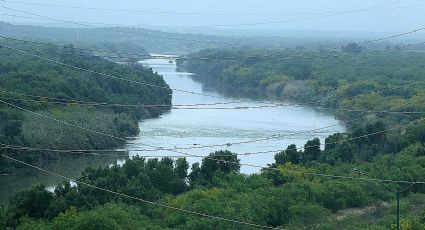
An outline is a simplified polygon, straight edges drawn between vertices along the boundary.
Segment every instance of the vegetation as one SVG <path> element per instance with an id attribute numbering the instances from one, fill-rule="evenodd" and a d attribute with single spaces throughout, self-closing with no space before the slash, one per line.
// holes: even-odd
<path id="1" fill-rule="evenodd" d="M 7 229 L 256 229 L 249 226 L 182 212 L 164 207 L 170 206 L 199 213 L 267 226 L 291 229 L 395 229 L 395 194 L 381 184 L 355 172 L 363 172 L 374 178 L 401 181 L 420 181 L 425 173 L 425 120 L 421 114 L 368 113 L 360 122 L 352 122 L 347 133 L 337 133 L 326 138 L 325 143 L 316 138 L 309 141 L 303 146 L 290 145 L 275 155 L 275 161 L 256 174 L 248 175 L 240 173 L 239 155 L 225 150 L 212 153 L 200 163 L 191 165 L 183 158 L 173 160 L 169 158 L 155 159 L 133 158 L 120 165 L 116 164 L 102 168 L 87 168 L 75 182 L 65 181 L 57 185 L 53 192 L 47 190 L 45 185 L 38 185 L 16 194 L 5 207 L 0 207 L 0 227 Z M 353 112 L 344 109 L 384 111 L 396 107 L 390 111 L 407 112 L 424 111 L 424 80 L 420 63 L 425 60 L 425 54 L 399 51 L 374 52 L 322 51 L 207 50 L 189 56 L 189 61 L 178 65 L 200 74 L 200 80 L 207 84 L 264 90 L 264 94 L 295 100 L 308 106 L 336 109 L 338 118 L 347 120 L 364 116 L 366 112 Z M 92 100 L 113 103 L 170 103 L 169 90 L 143 87 L 90 75 L 21 57 L 9 51 L 1 61 L 0 85 L 4 90 L 30 94 L 41 94 L 63 99 Z M 77 134 L 70 128 L 60 129 L 49 122 L 44 122 L 32 116 L 3 105 L 1 109 L 1 134 L 6 144 L 18 144 L 54 148 L 104 148 L 120 144 L 105 137 L 82 132 Z M 137 133 L 135 123 L 138 119 L 159 114 L 160 110 L 80 107 L 74 104 L 62 106 L 36 102 L 14 101 L 26 97 L 8 94 L 3 91 L 2 96 L 14 99 L 2 99 L 43 114 L 73 122 L 82 120 L 85 126 L 122 137 Z M 162 79 L 150 70 L 135 66 L 121 66 L 97 58 L 77 55 L 71 46 L 60 54 L 54 52 L 48 54 L 67 63 L 139 80 L 142 76 L 144 81 L 166 86 Z M 425 229 L 425 185 L 417 184 L 404 191 L 402 201 L 402 229 Z M 44 156 L 48 153 L 19 155 L 9 152 L 13 156 L 31 163 L 36 156 Z M 406 188 L 407 184 L 387 182 L 387 186 L 399 191 Z M 351 178 L 335 178 L 324 174 Z M 154 205 L 148 202 L 155 202 L 163 206 Z M 52 138 L 62 136 L 60 141 Z M 238 57 L 229 60 L 224 57 Z M 119 196 L 113 192 L 128 195 Z"/>
<path id="2" fill-rule="evenodd" d="M 258 174 L 247 175 L 239 173 L 237 154 L 226 151 L 212 153 L 200 163 L 193 164 L 190 172 L 188 162 L 183 158 L 175 160 L 164 158 L 162 160 L 137 158 L 128 161 L 123 165 L 95 169 L 87 168 L 78 179 L 77 186 L 72 186 L 67 180 L 58 185 L 54 192 L 48 192 L 42 184 L 16 194 L 11 200 L 3 215 L 5 228 L 32 229 L 133 229 L 137 228 L 158 229 L 255 229 L 251 227 L 202 217 L 167 209 L 89 187 L 85 183 L 138 198 L 192 211 L 275 227 L 294 229 L 394 229 L 394 194 L 378 183 L 372 181 L 341 179 L 315 176 L 311 173 L 324 173 L 334 175 L 357 176 L 351 170 L 355 168 L 369 174 L 373 177 L 397 180 L 420 180 L 425 173 L 425 159 L 423 143 L 409 141 L 409 146 L 396 153 L 381 154 L 372 158 L 369 162 L 359 160 L 348 163 L 342 160 L 336 160 L 334 148 L 351 148 L 351 143 L 343 143 L 324 150 L 317 149 L 298 151 L 301 160 L 297 164 L 279 158 L 286 152 L 276 154 L 276 162 Z M 424 228 L 425 187 L 417 184 L 403 194 L 402 217 L 403 229 L 420 229 Z M 401 132 L 397 132 L 400 138 L 419 137 L 415 130 L 409 128 Z M 408 185 L 388 183 L 395 189 L 402 189 Z M 360 148 L 353 148 L 354 160 L 361 154 Z M 294 153 L 294 146 L 290 145 L 287 150 Z M 331 163 L 327 163 L 329 155 L 333 157 Z M 316 143 L 317 139 L 308 143 Z M 363 144 L 368 147 L 373 144 Z"/>
<path id="3" fill-rule="evenodd" d="M 270 97 L 297 101 L 307 106 L 328 108 L 324 111 L 334 111 L 331 109 L 366 110 L 384 111 L 392 107 L 392 111 L 425 111 L 423 69 L 421 64 L 425 60 L 425 56 L 422 52 L 394 51 L 365 52 L 357 54 L 336 51 L 304 51 L 292 50 L 278 51 L 256 50 L 229 50 L 209 49 L 187 56 L 187 61 L 178 62 L 180 68 L 197 73 L 197 79 L 205 83 L 234 91 L 234 89 L 257 92 Z M 334 114 L 344 121 L 366 114 L 361 112 L 341 111 Z M 404 120 L 413 120 L 421 117 L 419 115 L 404 115 L 387 117 L 397 123 Z"/>
<path id="4" fill-rule="evenodd" d="M 0 56 L 0 110 L 0 136 L 2 145 L 20 145 L 34 148 L 71 149 L 102 149 L 115 148 L 123 144 L 122 140 L 88 132 L 75 131 L 78 129 L 18 109 L 4 103 L 5 102 L 24 108 L 49 117 L 122 138 L 135 135 L 139 132 L 137 123 L 141 119 L 156 116 L 162 113 L 162 109 L 135 107 L 104 107 L 80 105 L 72 101 L 88 101 L 113 104 L 171 104 L 171 92 L 161 76 L 152 72 L 152 70 L 136 65 L 120 65 L 74 50 L 72 46 L 68 46 L 62 49 L 58 48 L 35 47 L 31 45 L 10 42 L 6 44 L 32 52 L 36 52 L 41 55 L 71 65 L 117 76 L 121 78 L 158 85 L 163 88 L 156 88 L 127 82 L 100 75 L 91 74 L 62 66 L 32 57 L 3 47 Z M 20 159 L 24 159 L 30 162 L 38 162 L 53 157 L 45 152 L 27 152 L 19 154 L 12 150 L 1 150 Z M 16 166 L 0 158 L 0 173 L 7 173 Z"/>

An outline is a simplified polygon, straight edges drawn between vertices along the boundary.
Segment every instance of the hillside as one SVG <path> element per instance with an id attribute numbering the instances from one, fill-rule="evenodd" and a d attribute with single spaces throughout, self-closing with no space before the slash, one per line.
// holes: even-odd
<path id="1" fill-rule="evenodd" d="M 125 137 L 134 136 L 139 132 L 138 121 L 145 118 L 155 117 L 162 113 L 161 109 L 137 107 L 132 108 L 116 106 L 90 106 L 92 102 L 114 104 L 162 104 L 167 105 L 171 103 L 171 92 L 161 76 L 144 67 L 137 65 L 121 65 L 93 56 L 88 52 L 77 50 L 70 46 L 66 46 L 62 48 L 41 46 L 36 46 L 32 44 L 14 43 L 2 41 L 3 43 L 23 51 L 27 50 L 37 55 L 80 68 L 84 68 L 120 77 L 127 80 L 144 82 L 148 84 L 159 85 L 155 88 L 145 85 L 132 83 L 98 74 L 84 72 L 54 63 L 3 47 L 0 54 L 0 97 L 2 101 L 0 109 L 0 133 L 2 145 L 16 145 L 46 149 L 95 149 L 116 148 L 124 144 Z M 2 149 L 2 153 L 7 153 L 30 162 L 38 162 L 49 159 L 56 154 L 40 151 L 29 151 L 19 154 L 15 151 Z M 77 128 L 54 120 L 56 119 L 86 128 L 118 137 L 123 139 L 114 138 L 86 131 L 80 132 Z M 1 173 L 6 173 L 16 166 L 3 158 L 0 162 Z M 88 105 L 80 104 L 85 101 L 90 101 Z"/>

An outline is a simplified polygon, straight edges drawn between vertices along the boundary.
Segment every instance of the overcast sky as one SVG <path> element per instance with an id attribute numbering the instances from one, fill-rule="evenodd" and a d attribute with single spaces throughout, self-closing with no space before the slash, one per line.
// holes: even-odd
<path id="1" fill-rule="evenodd" d="M 165 0 L 158 1 L 132 0 L 32 0 L 16 0 L 28 2 L 87 7 L 137 10 L 144 11 L 163 11 L 179 13 L 205 13 L 210 15 L 189 14 L 160 14 L 144 12 L 115 12 L 60 8 L 20 4 L 9 2 L 0 2 L 3 6 L 51 17 L 67 20 L 83 21 L 97 23 L 140 25 L 177 25 L 200 26 L 260 23 L 282 21 L 286 22 L 245 26 L 240 25 L 232 28 L 245 29 L 301 30 L 337 30 L 391 32 L 402 32 L 425 26 L 425 1 L 411 0 L 278 0 Z M 32 19 L 22 19 L 4 15 L 0 15 L 0 20 L 18 22 L 42 22 Z M 24 14 L 0 8 L 0 13 L 29 16 Z M 274 14 L 272 15 L 239 15 L 241 14 Z M 211 15 L 212 14 L 240 14 L 238 15 Z M 211 27 L 220 29 L 226 27 Z M 288 15 L 274 15 L 276 14 L 290 14 Z"/>

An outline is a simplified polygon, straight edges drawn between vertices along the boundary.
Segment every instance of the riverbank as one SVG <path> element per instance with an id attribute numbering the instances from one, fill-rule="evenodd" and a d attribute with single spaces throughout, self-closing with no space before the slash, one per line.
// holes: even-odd
<path id="1" fill-rule="evenodd" d="M 8 46 L 33 52 L 35 48 L 43 57 L 59 61 L 38 60 L 29 55 L 20 54 L 6 48 L 0 55 L 0 96 L 2 100 L 0 104 L 0 125 L 1 153 L 31 164 L 42 166 L 48 168 L 58 162 L 65 164 L 61 159 L 70 159 L 87 158 L 86 154 L 79 150 L 98 150 L 123 148 L 127 137 L 136 136 L 139 132 L 138 122 L 143 119 L 157 117 L 168 109 L 118 106 L 111 106 L 111 104 L 152 104 L 171 105 L 171 91 L 160 75 L 153 73 L 150 69 L 137 65 L 120 65 L 92 55 L 67 45 L 62 48 L 55 48 L 25 44 L 17 42 L 8 42 Z M 24 182 L 20 185 L 11 185 L 21 177 L 38 177 L 26 166 L 9 160 L 3 157 L 0 161 L 0 174 L 9 175 L 0 177 L 1 182 L 7 187 L 23 188 L 31 183 Z M 97 74 L 93 74 L 89 71 L 95 71 L 108 74 L 112 76 L 119 76 L 122 81 L 115 78 Z M 87 164 L 79 167 L 97 166 L 106 166 L 103 164 Z M 2 197 L 11 195 L 11 190 L 6 189 Z M 135 84 L 127 81 L 138 81 L 144 84 Z M 33 183 L 48 181 L 35 179 Z M 145 84 L 157 85 L 159 87 L 151 87 Z M 70 69 L 66 66 L 76 66 Z M 66 150 L 77 150 L 70 152 Z"/>
<path id="2" fill-rule="evenodd" d="M 180 151 L 190 154 L 200 156 L 206 156 L 214 151 L 227 150 L 241 154 L 240 158 L 242 163 L 259 165 L 265 167 L 274 162 L 274 153 L 286 148 L 290 144 L 301 146 L 308 140 L 318 137 L 323 143 L 327 136 L 339 132 L 345 132 L 345 127 L 340 122 L 327 113 L 308 108 L 293 106 L 269 108 L 261 108 L 265 99 L 249 92 L 241 92 L 234 94 L 227 92 L 223 92 L 220 88 L 212 87 L 196 80 L 197 76 L 192 73 L 178 71 L 175 63 L 171 63 L 167 60 L 151 59 L 142 63 L 162 75 L 170 87 L 196 93 L 192 94 L 177 91 L 173 92 L 172 105 L 199 104 L 213 104 L 222 103 L 222 105 L 199 106 L 194 109 L 173 109 L 157 118 L 145 120 L 139 123 L 141 133 L 125 147 L 132 156 L 184 156 L 183 154 L 170 151 L 148 151 L 145 145 L 167 148 L 184 148 Z M 273 138 L 269 140 L 257 141 L 250 143 L 250 141 L 280 134 L 278 135 L 291 135 L 287 138 Z M 258 168 L 242 166 L 241 172 L 250 174 L 259 172 Z M 243 156 L 244 153 L 269 151 L 273 153 L 248 156 Z M 187 159 L 190 164 L 200 163 L 202 159 L 189 157 Z M 332 127 L 314 132 L 308 131 L 327 126 Z M 254 109 L 232 109 L 232 107 L 254 107 Z M 217 107 L 224 107 L 230 109 L 213 109 Z M 235 144 L 241 142 L 245 144 Z"/>
<path id="3" fill-rule="evenodd" d="M 425 55 L 420 53 L 404 51 L 393 51 L 367 52 L 359 54 L 349 54 L 338 51 L 325 51 L 291 50 L 280 51 L 260 50 L 218 50 L 210 49 L 191 54 L 178 62 L 178 68 L 196 73 L 197 80 L 209 85 L 235 91 L 253 91 L 267 97 L 279 100 L 292 100 L 303 106 L 328 111 L 342 121 L 348 121 L 367 115 L 369 121 L 383 120 L 388 124 L 405 123 L 421 117 L 417 114 L 402 114 L 408 112 L 422 111 L 424 107 L 421 95 L 422 88 L 425 84 L 418 63 L 425 60 Z M 347 124 L 352 130 L 364 124 L 364 120 Z M 379 113 L 388 109 L 392 112 L 403 112 L 390 116 L 384 116 L 388 113 Z"/>

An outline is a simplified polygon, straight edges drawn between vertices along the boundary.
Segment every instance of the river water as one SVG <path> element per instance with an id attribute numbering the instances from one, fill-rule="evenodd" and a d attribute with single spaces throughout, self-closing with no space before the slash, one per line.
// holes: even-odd
<path id="1" fill-rule="evenodd" d="M 263 166 L 274 162 L 274 153 L 279 150 L 285 149 L 289 144 L 304 145 L 306 141 L 318 136 L 322 141 L 332 133 L 344 131 L 344 127 L 333 116 L 312 109 L 295 106 L 243 109 L 198 109 L 194 110 L 174 109 L 158 118 L 146 120 L 140 123 L 141 134 L 126 146 L 131 155 L 153 156 L 158 155 L 174 156 L 183 154 L 170 151 L 139 151 L 148 149 L 145 145 L 169 148 L 192 148 L 178 151 L 194 155 L 205 156 L 212 152 L 220 150 L 228 150 L 240 154 L 272 151 L 268 153 L 248 155 L 239 157 L 242 163 Z M 264 99 L 245 92 L 244 98 L 240 98 L 241 93 L 235 89 L 227 90 L 227 94 L 222 94 L 218 89 L 207 87 L 198 81 L 196 75 L 176 71 L 176 65 L 166 60 L 146 60 L 141 63 L 149 66 L 155 71 L 164 76 L 164 80 L 173 88 L 204 94 L 208 96 L 190 94 L 183 92 L 173 92 L 173 105 L 222 103 L 244 100 L 244 103 L 209 106 L 202 106 L 203 108 L 210 107 L 219 107 L 223 108 L 236 107 L 254 107 L 264 105 Z M 243 144 L 229 144 L 232 143 L 245 142 L 258 139 L 263 139 L 278 135 L 284 135 L 285 137 Z M 243 166 L 240 170 L 245 173 L 253 173 L 258 172 L 259 168 Z M 307 132 L 310 130 L 334 125 L 336 126 L 317 132 Z M 190 163 L 199 162 L 200 158 L 187 158 Z M 200 148 L 206 145 L 220 145 L 217 147 Z"/>
<path id="2" fill-rule="evenodd" d="M 344 127 L 332 115 L 311 109 L 297 106 L 276 107 L 245 109 L 197 109 L 193 110 L 179 109 L 173 109 L 159 117 L 140 122 L 140 135 L 131 139 L 125 147 L 131 156 L 139 155 L 148 157 L 161 156 L 183 156 L 183 153 L 202 156 L 218 150 L 229 150 L 240 154 L 258 152 L 270 151 L 270 153 L 248 155 L 239 157 L 242 163 L 263 166 L 274 162 L 274 153 L 285 148 L 291 143 L 302 147 L 307 140 L 318 137 L 323 141 L 326 136 L 336 132 L 344 132 Z M 173 105 L 224 103 L 244 100 L 246 102 L 235 104 L 227 104 L 201 107 L 238 107 L 245 106 L 254 107 L 264 105 L 264 99 L 249 93 L 230 89 L 224 93 L 216 88 L 207 87 L 198 81 L 196 75 L 176 71 L 176 65 L 166 60 L 154 59 L 156 60 L 146 60 L 141 63 L 150 67 L 155 71 L 164 76 L 164 80 L 173 88 L 209 95 L 190 94 L 177 91 L 173 92 Z M 122 163 L 125 158 L 100 156 L 89 156 L 85 157 L 75 157 L 49 162 L 42 167 L 70 177 L 78 177 L 82 170 L 89 166 L 94 167 L 106 166 L 117 162 Z M 28 174 L 13 176 L 0 176 L 0 201 L 4 202 L 14 193 L 37 183 L 44 183 L 48 186 L 53 186 L 63 180 L 51 175 L 47 175 L 34 170 Z M 243 142 L 271 137 L 277 135 L 286 135 L 279 138 L 273 138 L 263 141 L 241 144 L 230 144 L 237 142 Z M 187 148 L 178 152 L 161 150 L 155 151 L 142 151 L 151 150 L 155 147 L 172 148 Z M 243 166 L 240 170 L 245 173 L 253 173 L 258 172 L 259 168 Z M 313 133 L 307 131 L 333 125 L 333 127 Z M 188 157 L 188 161 L 192 163 L 201 161 L 201 158 Z M 218 147 L 210 147 L 202 148 L 206 145 L 218 145 Z"/>

